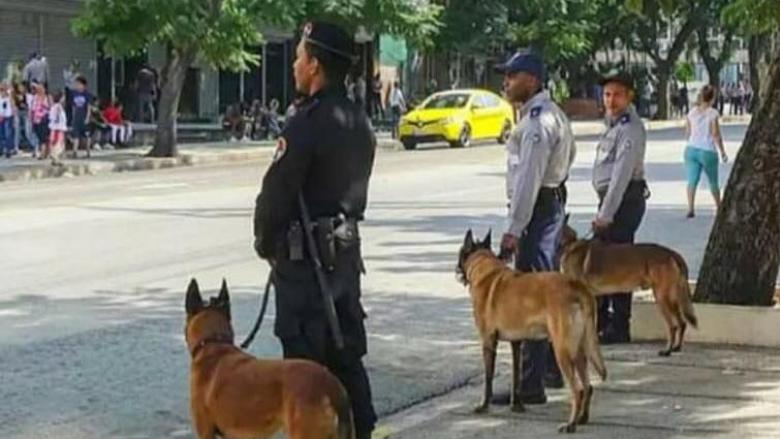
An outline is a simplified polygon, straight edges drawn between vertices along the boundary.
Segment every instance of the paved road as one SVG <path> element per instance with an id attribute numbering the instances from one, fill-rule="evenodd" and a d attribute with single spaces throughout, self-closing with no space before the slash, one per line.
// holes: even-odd
<path id="1" fill-rule="evenodd" d="M 267 270 L 251 251 L 251 209 L 266 162 L 224 167 L 206 167 L 3 184 L 0 202 L 0 254 L 4 255 L 0 301 L 0 438 L 132 438 L 189 437 L 186 379 L 189 359 L 183 344 L 183 295 L 188 279 L 196 275 L 204 288 L 215 290 L 223 276 L 228 279 L 234 298 L 234 317 L 239 335 L 250 328 Z M 369 361 L 379 411 L 384 415 L 458 387 L 479 375 L 479 362 L 474 354 L 474 335 L 466 293 L 453 277 L 457 248 L 467 227 L 483 233 L 491 226 L 497 233 L 503 228 L 503 148 L 494 144 L 462 150 L 439 148 L 379 154 L 372 185 L 368 218 L 363 229 L 368 276 L 365 280 L 371 350 Z M 648 173 L 654 194 L 640 237 L 669 244 L 681 250 L 696 272 L 712 220 L 711 201 L 704 196 L 699 217 L 685 221 L 681 134 L 680 130 L 655 131 L 648 149 Z M 575 225 L 583 230 L 595 211 L 589 180 L 595 137 L 579 138 L 580 152 L 570 182 L 570 207 Z M 252 350 L 259 355 L 278 356 L 278 345 L 269 332 L 270 320 Z M 732 157 L 745 133 L 744 125 L 724 129 Z"/>

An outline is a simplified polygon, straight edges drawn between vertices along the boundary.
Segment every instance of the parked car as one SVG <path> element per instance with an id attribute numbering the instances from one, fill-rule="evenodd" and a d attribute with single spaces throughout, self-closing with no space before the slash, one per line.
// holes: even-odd
<path id="1" fill-rule="evenodd" d="M 501 143 L 506 142 L 514 125 L 514 115 L 512 106 L 498 95 L 488 91 L 475 89 L 453 90 L 436 93 L 427 98 L 417 107 L 402 118 L 399 127 L 399 137 L 406 150 L 415 149 L 419 143 L 446 141 L 453 147 L 467 147 L 475 140 L 494 139 Z"/>

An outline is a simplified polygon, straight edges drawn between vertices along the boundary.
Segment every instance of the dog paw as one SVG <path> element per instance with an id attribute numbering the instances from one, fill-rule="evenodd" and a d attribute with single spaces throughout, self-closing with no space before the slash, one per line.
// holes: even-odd
<path id="1" fill-rule="evenodd" d="M 681 346 L 676 346 L 671 349 L 671 353 L 672 352 L 678 353 L 676 352 L 681 352 Z"/>
<path id="2" fill-rule="evenodd" d="M 566 424 L 561 424 L 558 428 L 558 432 L 561 433 L 572 433 L 576 432 L 576 424 L 572 423 L 564 423 Z"/>
<path id="3" fill-rule="evenodd" d="M 670 356 L 672 351 L 670 350 L 663 350 L 658 352 L 658 356 L 664 357 L 668 357 Z"/>
<path id="4" fill-rule="evenodd" d="M 585 414 L 581 415 L 577 422 L 578 425 L 586 425 L 589 421 L 589 414 L 587 413 L 583 413 Z"/>
<path id="5" fill-rule="evenodd" d="M 522 404 L 513 404 L 510 409 L 512 412 L 517 413 L 524 413 L 526 410 L 524 405 Z"/>
<path id="6" fill-rule="evenodd" d="M 473 409 L 473 413 L 478 414 L 484 414 L 489 412 L 489 405 L 487 404 L 480 404 Z"/>

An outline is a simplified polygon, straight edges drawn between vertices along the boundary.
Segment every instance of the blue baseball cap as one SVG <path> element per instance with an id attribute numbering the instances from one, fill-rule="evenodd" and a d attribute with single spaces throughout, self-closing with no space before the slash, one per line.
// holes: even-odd
<path id="1" fill-rule="evenodd" d="M 497 72 L 505 74 L 511 74 L 521 72 L 525 72 L 534 76 L 541 81 L 544 81 L 546 70 L 542 59 L 537 55 L 527 50 L 522 51 L 518 51 L 508 59 L 505 63 L 497 65 L 495 68 Z"/>

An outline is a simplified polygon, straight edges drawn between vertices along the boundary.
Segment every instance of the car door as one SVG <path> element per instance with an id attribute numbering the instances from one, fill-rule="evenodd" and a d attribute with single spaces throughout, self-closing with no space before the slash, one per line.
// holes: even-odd
<path id="1" fill-rule="evenodd" d="M 491 94 L 486 94 L 485 99 L 488 110 L 489 108 L 488 132 L 487 136 L 496 138 L 499 137 L 506 121 L 505 115 L 501 105 L 501 101 L 499 97 Z"/>
<path id="2" fill-rule="evenodd" d="M 473 97 L 471 107 L 472 131 L 472 138 L 484 138 L 489 136 L 491 130 L 490 126 L 491 110 L 484 94 L 482 93 L 476 93 Z"/>

